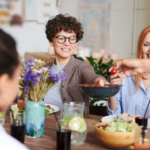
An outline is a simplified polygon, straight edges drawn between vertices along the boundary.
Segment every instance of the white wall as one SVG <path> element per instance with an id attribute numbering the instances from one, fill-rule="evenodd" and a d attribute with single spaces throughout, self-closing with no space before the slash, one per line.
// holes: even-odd
<path id="1" fill-rule="evenodd" d="M 149 16 L 150 12 L 150 0 L 137 0 L 137 15 L 135 33 L 135 39 L 134 38 L 134 34 L 135 4 L 136 0 L 111 0 L 113 1 L 112 12 L 111 33 L 110 53 L 111 52 L 115 52 L 119 54 L 120 58 L 126 58 L 130 57 L 135 56 L 137 39 L 140 33 L 146 26 L 150 25 L 150 20 Z M 21 51 L 22 55 L 27 51 L 28 52 L 47 52 L 47 51 L 49 44 L 46 38 L 45 33 L 45 24 L 41 25 L 36 23 L 37 22 L 25 22 L 25 26 L 21 29 L 14 29 L 10 28 L 4 29 L 9 33 L 10 33 L 15 37 L 18 42 L 18 50 Z M 80 0 L 61 0 L 61 4 L 59 9 L 61 14 L 62 13 L 68 13 L 78 19 L 79 17 L 79 4 Z M 135 41 L 135 49 L 133 45 L 133 43 Z"/>
<path id="2" fill-rule="evenodd" d="M 140 33 L 143 29 L 149 25 L 150 25 L 150 16 L 149 18 L 150 10 L 150 0 L 119 0 L 113 0 L 112 19 L 112 25 L 111 44 L 111 51 L 113 52 L 117 52 L 121 58 L 135 57 L 136 55 L 137 41 Z M 137 1 L 137 8 L 135 7 L 136 1 Z M 135 27 L 134 24 L 134 18 L 135 20 Z M 135 9 L 136 9 L 136 13 L 138 14 L 135 14 Z M 135 32 L 134 34 L 134 30 L 135 28 Z M 134 35 L 135 33 L 135 37 L 134 39 Z"/>

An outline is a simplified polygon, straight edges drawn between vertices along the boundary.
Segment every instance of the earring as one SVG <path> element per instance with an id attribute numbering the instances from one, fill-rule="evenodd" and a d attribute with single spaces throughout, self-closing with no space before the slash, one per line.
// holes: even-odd
<path id="1" fill-rule="evenodd" d="M 0 96 L 4 99 L 6 96 L 7 95 L 3 94 Z"/>

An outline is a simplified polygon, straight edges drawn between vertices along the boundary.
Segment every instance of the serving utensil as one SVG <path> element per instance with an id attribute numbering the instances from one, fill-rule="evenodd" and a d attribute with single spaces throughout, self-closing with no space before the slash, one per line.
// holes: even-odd
<path id="1" fill-rule="evenodd" d="M 93 123 L 92 125 L 94 125 L 102 120 L 100 118 L 99 120 Z"/>

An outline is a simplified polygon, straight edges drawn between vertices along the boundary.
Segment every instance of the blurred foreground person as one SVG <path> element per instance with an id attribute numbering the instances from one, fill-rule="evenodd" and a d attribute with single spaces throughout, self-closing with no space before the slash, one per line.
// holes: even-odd
<path id="1" fill-rule="evenodd" d="M 12 104 L 14 99 L 16 98 L 18 91 L 18 79 L 19 77 L 21 72 L 19 59 L 18 54 L 16 48 L 16 44 L 13 38 L 9 35 L 4 32 L 0 29 L 0 111 L 4 111 Z M 1 124 L 0 127 L 0 149 L 3 150 L 27 150 L 27 148 L 22 144 L 18 141 L 9 135 L 7 133 L 2 126 Z"/>
<path id="2" fill-rule="evenodd" d="M 140 65 L 145 65 L 145 68 L 147 65 L 143 62 L 146 62 L 148 58 L 149 60 L 150 58 L 150 26 L 149 26 L 143 30 L 140 35 L 138 40 L 137 49 L 137 58 L 141 59 L 141 62 L 135 59 L 132 63 L 129 61 L 133 59 L 122 60 L 119 62 L 117 62 L 115 66 L 122 67 L 118 70 L 118 74 L 113 75 L 111 75 L 115 77 L 111 79 L 111 83 L 116 84 L 121 84 L 121 78 L 114 78 L 121 75 L 122 77 L 126 77 L 127 78 L 123 78 L 123 83 L 122 81 L 123 86 L 117 94 L 116 96 L 111 97 L 107 103 L 107 111 L 109 115 L 116 114 L 127 113 L 131 115 L 135 115 L 135 105 L 140 104 L 147 105 L 149 101 L 150 97 L 150 73 L 144 73 L 143 67 Z M 127 65 L 133 66 L 129 69 Z M 126 67 L 123 63 L 127 63 Z M 122 65 L 118 64 L 121 63 Z M 132 76 L 134 77 L 129 77 Z"/>

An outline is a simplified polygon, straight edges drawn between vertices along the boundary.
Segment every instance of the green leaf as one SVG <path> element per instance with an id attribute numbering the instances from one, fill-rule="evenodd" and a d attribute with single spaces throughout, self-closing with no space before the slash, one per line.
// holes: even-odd
<path id="1" fill-rule="evenodd" d="M 103 106 L 104 104 L 105 103 L 101 103 L 100 106 Z"/>
<path id="2" fill-rule="evenodd" d="M 102 62 L 103 58 L 101 56 L 101 58 L 97 64 L 97 67 L 101 67 L 100 66 Z"/>
<path id="3" fill-rule="evenodd" d="M 96 68 L 97 66 L 92 57 L 86 57 L 90 63 L 93 67 L 95 70 L 95 66 Z"/>
<path id="4" fill-rule="evenodd" d="M 93 98 L 91 99 L 90 97 L 90 105 L 92 105 L 96 102 L 103 101 L 108 101 L 108 98 Z"/>
<path id="5" fill-rule="evenodd" d="M 107 63 L 105 64 L 111 66 L 113 65 L 113 60 L 112 59 Z"/>
<path id="6" fill-rule="evenodd" d="M 85 60 L 81 57 L 77 57 L 75 58 L 81 61 L 83 61 Z"/>

